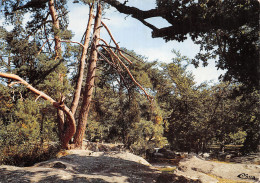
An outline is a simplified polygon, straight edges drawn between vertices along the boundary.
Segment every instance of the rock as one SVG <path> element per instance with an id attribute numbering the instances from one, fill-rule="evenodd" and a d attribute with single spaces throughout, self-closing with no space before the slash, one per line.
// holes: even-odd
<path id="1" fill-rule="evenodd" d="M 186 168 L 185 167 L 185 171 L 182 171 L 178 170 L 174 173 L 177 174 L 175 175 L 182 176 L 188 179 L 197 180 L 198 182 L 205 183 L 217 183 L 218 181 L 218 180 L 212 177 L 200 172 L 196 171 Z M 183 168 L 182 170 L 184 170 Z"/>
<path id="2" fill-rule="evenodd" d="M 117 151 L 107 152 L 96 152 L 85 150 L 70 150 L 63 154 L 67 155 L 65 156 L 39 163 L 31 167 L 17 167 L 4 165 L 0 166 L 0 182 L 3 183 L 30 182 L 54 182 L 56 183 L 63 182 L 141 182 L 147 183 L 154 182 L 162 183 L 173 182 L 192 182 L 213 183 L 218 182 L 217 177 L 227 180 L 248 182 L 255 182 L 259 181 L 260 169 L 260 165 L 248 164 L 242 164 L 220 163 L 203 160 L 195 156 L 183 159 L 179 162 L 179 167 L 171 173 L 163 173 L 151 165 L 141 157 L 135 155 L 128 152 L 121 152 Z M 254 154 L 247 158 L 254 158 L 259 154 Z"/>
<path id="3" fill-rule="evenodd" d="M 121 182 L 155 182 L 161 173 L 161 172 L 152 167 L 148 162 L 141 157 L 135 155 L 127 152 L 92 152 L 84 150 L 71 150 L 66 152 L 69 155 L 39 163 L 31 167 L 17 167 L 4 165 L 0 166 L 0 182 L 3 183 L 32 182 L 53 182 L 57 183 L 62 182 Z"/>
<path id="4" fill-rule="evenodd" d="M 203 158 L 209 158 L 210 156 L 210 154 L 208 153 L 204 153 L 202 154 Z"/>
<path id="5" fill-rule="evenodd" d="M 164 156 L 164 154 L 160 153 L 154 153 L 154 158 L 163 158 Z"/>
<path id="6" fill-rule="evenodd" d="M 233 155 L 229 154 L 227 155 L 226 155 L 225 159 L 231 159 L 233 157 L 231 156 Z"/>
<path id="7" fill-rule="evenodd" d="M 52 167 L 54 168 L 65 169 L 66 169 L 66 165 L 60 162 L 55 163 Z"/>
<path id="8" fill-rule="evenodd" d="M 177 170 L 176 174 L 191 178 L 198 178 L 203 176 L 203 181 L 201 178 L 202 182 L 207 182 L 209 179 L 208 175 L 212 175 L 218 177 L 229 180 L 254 182 L 257 181 L 252 178 L 259 179 L 256 177 L 258 177 L 260 173 L 260 165 L 256 165 L 250 164 L 252 165 L 241 164 L 221 163 L 203 160 L 194 156 L 192 157 L 193 158 L 181 160 L 178 167 L 182 167 Z M 237 176 L 241 174 L 242 173 L 247 174 L 249 178 L 245 179 L 243 179 Z"/>
<path id="9" fill-rule="evenodd" d="M 173 174 L 162 173 L 157 179 L 156 183 L 170 183 L 174 182 L 183 183 L 201 183 L 201 181 L 200 180 L 196 180 L 190 179 L 186 177 L 182 176 L 178 176 Z"/>
<path id="10" fill-rule="evenodd" d="M 154 148 L 154 152 L 151 152 L 151 150 L 146 151 L 147 156 L 151 158 L 149 159 L 154 158 L 160 158 L 173 159 L 177 156 L 176 155 L 173 151 L 168 150 L 164 148 Z"/>
<path id="11" fill-rule="evenodd" d="M 188 154 L 187 157 L 190 158 L 196 157 L 199 156 L 195 153 L 192 152 Z"/>

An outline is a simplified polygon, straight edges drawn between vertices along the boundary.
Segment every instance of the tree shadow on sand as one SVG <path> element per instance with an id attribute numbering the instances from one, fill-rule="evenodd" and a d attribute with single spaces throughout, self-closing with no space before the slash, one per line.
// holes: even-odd
<path id="1" fill-rule="evenodd" d="M 173 175 L 166 175 L 161 173 L 161 172 L 150 166 L 144 165 L 134 161 L 125 160 L 125 159 L 111 157 L 103 155 L 99 156 L 86 156 L 75 154 L 66 156 L 39 163 L 31 167 L 22 167 L 0 166 L 0 182 L 3 183 L 7 182 L 11 183 L 16 182 L 72 182 L 97 182 L 101 183 L 110 182 L 131 182 L 135 183 L 145 182 L 149 183 L 154 182 L 174 182 L 180 182 L 179 178 Z M 189 182 L 189 180 L 185 180 L 185 182 Z"/>

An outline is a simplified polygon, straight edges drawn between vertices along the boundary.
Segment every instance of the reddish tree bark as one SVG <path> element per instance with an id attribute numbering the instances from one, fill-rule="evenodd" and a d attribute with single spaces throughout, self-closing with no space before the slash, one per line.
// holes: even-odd
<path id="1" fill-rule="evenodd" d="M 49 0 L 48 5 L 49 5 L 49 9 L 52 19 L 53 26 L 54 32 L 55 49 L 56 57 L 57 58 L 61 56 L 61 44 L 60 39 L 61 41 L 59 34 L 60 29 L 58 16 L 54 6 L 54 0 Z"/>
<path id="2" fill-rule="evenodd" d="M 90 6 L 90 10 L 88 23 L 87 28 L 85 34 L 85 36 L 83 48 L 80 61 L 79 70 L 79 76 L 78 76 L 76 88 L 73 100 L 71 107 L 71 110 L 74 115 L 78 106 L 79 99 L 80 97 L 83 80 L 85 66 L 85 62 L 87 54 L 89 42 L 90 42 L 91 24 L 92 24 L 94 15 L 93 14 L 93 9 L 94 5 L 92 3 Z"/>
<path id="3" fill-rule="evenodd" d="M 111 54 L 126 71 L 129 75 L 135 84 L 143 90 L 149 100 L 152 99 L 151 98 L 137 81 L 133 77 L 126 65 L 123 62 L 104 40 L 100 39 L 101 18 L 102 14 L 102 7 L 100 3 L 97 3 L 97 8 L 93 32 L 92 42 L 90 56 L 88 62 L 88 71 L 83 96 L 83 100 L 80 112 L 78 124 L 76 129 L 76 124 L 74 116 L 78 106 L 83 80 L 85 66 L 85 62 L 89 44 L 90 40 L 91 25 L 94 19 L 93 12 L 94 3 L 90 5 L 90 10 L 89 19 L 87 27 L 85 34 L 84 44 L 79 43 L 68 40 L 61 40 L 59 34 L 59 23 L 58 16 L 55 9 L 54 4 L 54 0 L 49 0 L 49 10 L 52 17 L 54 35 L 55 49 L 55 59 L 62 57 L 61 42 L 67 42 L 78 43 L 83 47 L 79 67 L 79 74 L 76 88 L 73 100 L 71 107 L 71 110 L 65 105 L 61 94 L 61 99 L 57 102 L 49 96 L 38 90 L 33 87 L 24 80 L 18 76 L 13 74 L 4 73 L 0 73 L 0 77 L 9 78 L 7 79 L 19 81 L 11 84 L 20 83 L 24 85 L 33 92 L 38 95 L 37 99 L 41 97 L 51 102 L 53 106 L 57 108 L 58 112 L 58 123 L 59 135 L 61 144 L 64 149 L 78 148 L 82 148 L 82 144 L 86 128 L 87 121 L 92 98 L 92 94 L 94 89 L 94 80 L 96 73 L 96 69 L 98 56 L 98 52 L 97 47 L 99 47 L 99 41 L 101 40 L 105 43 L 109 50 L 107 50 L 109 54 Z M 122 54 L 120 49 L 109 30 L 105 24 L 103 24 L 116 46 L 114 48 L 128 63 L 133 63 Z M 59 72 L 60 82 L 64 81 L 63 80 L 63 75 Z M 73 144 L 69 144 L 69 143 L 74 135 Z M 107 62 L 113 65 L 114 61 L 110 62 L 106 57 Z M 67 116 L 67 120 L 65 123 L 64 112 Z M 42 51 L 42 47 L 38 54 Z M 106 50 L 103 45 L 102 47 Z"/>
<path id="4" fill-rule="evenodd" d="M 38 95 L 38 99 L 40 97 L 50 102 L 56 108 L 62 111 L 67 115 L 68 119 L 68 127 L 64 130 L 62 135 L 61 142 L 62 148 L 67 149 L 69 149 L 69 142 L 75 133 L 76 129 L 76 123 L 74 117 L 74 116 L 68 107 L 62 102 L 57 102 L 49 96 L 42 92 L 38 90 L 32 86 L 24 80 L 18 76 L 14 74 L 2 73 L 0 71 L 0 77 L 7 78 L 9 79 L 18 81 L 11 84 L 10 83 L 10 87 L 12 84 L 22 84 L 26 86 L 30 91 Z"/>
<path id="5" fill-rule="evenodd" d="M 55 48 L 55 60 L 62 57 L 61 53 L 62 53 L 60 40 L 61 40 L 59 33 L 60 32 L 60 28 L 58 16 L 54 5 L 54 0 L 49 0 L 48 5 L 49 5 L 49 9 L 52 19 L 54 36 Z M 58 129 L 59 136 L 61 143 L 64 139 L 64 135 L 65 125 L 65 117 L 63 111 L 59 109 L 57 109 L 57 113 Z M 63 83 L 63 74 L 58 72 L 60 83 Z M 60 103 L 62 99 L 62 93 L 60 93 L 61 96 Z"/>
<path id="6" fill-rule="evenodd" d="M 94 81 L 96 70 L 97 55 L 98 55 L 96 46 L 98 45 L 100 36 L 101 21 L 102 11 L 102 7 L 99 3 L 97 6 L 97 10 L 95 20 L 93 36 L 93 42 L 92 44 L 89 62 L 85 88 L 83 99 L 83 102 L 81 108 L 78 124 L 74 139 L 75 148 L 81 148 L 85 132 L 87 122 L 88 114 L 89 111 L 92 98 L 92 95 L 94 87 Z"/>

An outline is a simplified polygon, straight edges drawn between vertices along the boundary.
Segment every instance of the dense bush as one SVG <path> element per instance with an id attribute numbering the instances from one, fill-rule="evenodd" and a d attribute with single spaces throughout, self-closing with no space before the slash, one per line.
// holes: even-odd
<path id="1" fill-rule="evenodd" d="M 55 146 L 50 145 L 51 142 L 57 141 L 57 134 L 53 130 L 55 127 L 55 123 L 52 121 L 50 116 L 42 114 L 48 112 L 43 110 L 48 110 L 48 105 L 44 103 L 38 103 L 32 100 L 28 99 L 19 99 L 16 105 L 12 105 L 12 109 L 5 111 L 7 115 L 11 110 L 15 111 L 12 114 L 4 118 L 6 120 L 0 119 L 0 163 L 21 166 L 28 166 L 40 161 L 50 159 L 48 158 L 52 157 L 59 148 L 57 145 Z"/>

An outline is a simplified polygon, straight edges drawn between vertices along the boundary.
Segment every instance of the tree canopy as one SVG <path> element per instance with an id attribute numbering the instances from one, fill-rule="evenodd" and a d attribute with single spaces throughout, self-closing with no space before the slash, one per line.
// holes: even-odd
<path id="1" fill-rule="evenodd" d="M 193 0 L 157 0 L 154 9 L 146 10 L 141 10 L 135 7 L 127 6 L 127 1 L 121 3 L 116 0 L 102 0 L 116 8 L 119 12 L 130 15 L 141 22 L 152 30 L 152 37 L 156 38 L 160 37 L 168 41 L 172 40 L 183 41 L 189 37 L 196 43 L 200 45 L 200 51 L 194 59 L 193 64 L 197 67 L 202 60 L 204 67 L 208 64 L 208 59 L 216 59 L 216 67 L 219 69 L 226 69 L 227 71 L 223 79 L 227 81 L 233 80 L 238 82 L 242 82 L 249 90 L 254 87 L 259 89 L 259 78 L 260 74 L 259 67 L 259 0 L 225 0 L 221 1 L 217 0 L 201 0 L 197 1 Z M 167 21 L 170 25 L 162 28 L 158 28 L 154 25 L 146 21 L 147 18 L 160 17 Z"/>
<path id="2" fill-rule="evenodd" d="M 243 1 L 197 1 L 189 0 L 185 1 L 157 0 L 154 9 L 144 11 L 137 8 L 128 6 L 127 1 L 123 2 L 115 0 L 89 1 L 81 1 L 89 10 L 89 15 L 86 19 L 87 24 L 85 34 L 80 42 L 73 41 L 73 34 L 68 28 L 68 12 L 67 1 L 44 0 L 40 1 L 25 1 L 3 0 L 4 26 L 0 27 L 0 128 L 0 151 L 9 154 L 21 146 L 25 149 L 32 144 L 37 144 L 37 149 L 30 149 L 34 152 L 46 142 L 59 140 L 63 148 L 82 148 L 83 138 L 93 141 L 122 142 L 126 147 L 139 154 L 144 154 L 147 149 L 169 145 L 173 149 L 187 151 L 207 151 L 213 143 L 223 146 L 227 144 L 243 145 L 244 151 L 256 151 L 260 136 L 259 131 L 259 115 L 258 54 L 259 48 L 258 31 L 258 14 L 259 2 L 251 0 Z M 168 41 L 183 41 L 190 36 L 194 43 L 201 45 L 201 51 L 195 58 L 191 59 L 181 55 L 178 51 L 173 51 L 174 57 L 171 63 L 149 62 L 142 56 L 125 48 L 120 48 L 109 29 L 102 21 L 104 8 L 107 4 L 116 8 L 119 12 L 130 15 L 152 29 L 152 36 L 162 38 Z M 209 58 L 217 59 L 216 64 L 219 69 L 227 69 L 227 73 L 219 83 L 211 85 L 207 83 L 197 84 L 192 74 L 186 70 L 191 63 L 198 65 L 201 59 L 206 66 Z M 153 17 L 161 17 L 169 22 L 170 27 L 158 28 L 145 20 Z M 110 37 L 110 44 L 100 36 L 100 29 L 105 29 Z M 27 12 L 31 19 L 23 19 Z M 7 24 L 11 25 L 12 29 L 7 29 Z M 0 156 L 2 162 L 5 156 Z"/>
<path id="3" fill-rule="evenodd" d="M 128 1 L 108 0 L 101 1 L 114 7 L 120 12 L 131 16 L 141 22 L 152 30 L 152 37 L 157 38 L 162 38 L 168 41 L 174 40 L 179 41 L 183 41 L 189 37 L 196 43 L 200 45 L 200 51 L 193 60 L 193 64 L 198 67 L 201 61 L 205 67 L 210 59 L 216 59 L 216 67 L 219 69 L 227 70 L 226 74 L 222 77 L 225 81 L 229 81 L 233 80 L 238 82 L 242 82 L 249 91 L 252 87 L 259 89 L 259 41 L 258 37 L 259 27 L 259 0 L 225 0 L 221 1 L 217 0 L 202 0 L 198 1 L 192 0 L 157 0 L 154 9 L 147 10 L 143 10 L 127 5 Z M 4 4 L 6 15 L 14 14 L 18 10 L 23 10 L 27 11 L 31 8 L 33 10 L 42 9 L 46 7 L 47 0 L 37 1 L 6 1 L 1 2 Z M 154 17 L 161 17 L 169 23 L 168 27 L 159 28 L 155 25 L 148 23 L 146 19 Z M 38 18 L 34 22 L 40 23 L 39 18 L 44 18 L 45 15 L 41 15 L 37 10 L 36 13 Z M 91 1 L 81 1 L 86 3 Z M 67 3 L 64 0 L 63 4 Z"/>

